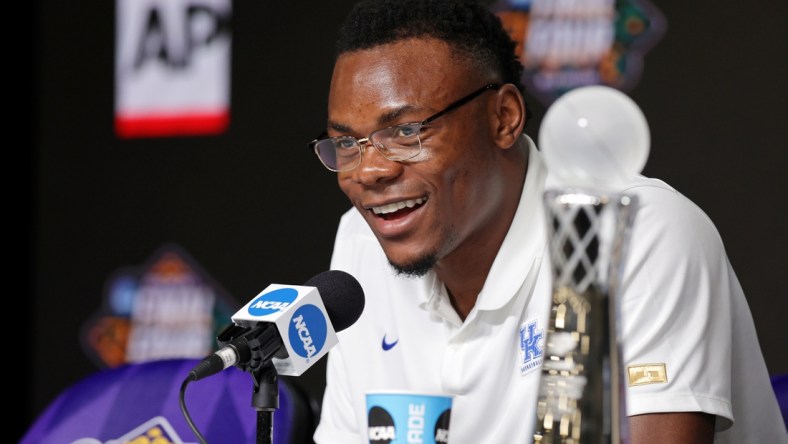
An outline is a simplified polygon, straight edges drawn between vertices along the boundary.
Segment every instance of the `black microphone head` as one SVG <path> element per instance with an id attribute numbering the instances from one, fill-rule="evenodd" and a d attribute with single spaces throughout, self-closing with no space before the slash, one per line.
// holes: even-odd
<path id="1" fill-rule="evenodd" d="M 317 288 L 335 331 L 342 331 L 357 321 L 363 311 L 365 303 L 365 298 L 363 290 L 359 282 L 352 275 L 340 270 L 329 270 L 316 274 L 303 285 Z"/>

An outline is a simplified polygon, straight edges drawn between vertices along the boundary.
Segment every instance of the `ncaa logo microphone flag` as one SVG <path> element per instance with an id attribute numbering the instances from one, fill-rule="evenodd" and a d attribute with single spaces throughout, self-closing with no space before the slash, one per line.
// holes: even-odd
<path id="1" fill-rule="evenodd" d="M 273 358 L 272 361 L 278 374 L 288 376 L 299 376 L 324 355 L 338 342 L 334 328 L 328 318 L 327 312 L 317 287 L 271 284 L 230 318 L 238 326 L 251 327 L 262 322 L 275 324 L 288 355 L 285 359 Z"/>

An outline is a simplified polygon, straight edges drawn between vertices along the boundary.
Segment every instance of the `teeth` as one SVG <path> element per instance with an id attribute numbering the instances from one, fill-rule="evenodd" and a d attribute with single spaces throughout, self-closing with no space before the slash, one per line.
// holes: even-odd
<path id="1" fill-rule="evenodd" d="M 375 214 L 389 214 L 404 208 L 412 208 L 423 203 L 428 199 L 425 198 L 418 198 L 414 200 L 409 200 L 397 202 L 377 207 L 373 207 L 372 210 Z"/>

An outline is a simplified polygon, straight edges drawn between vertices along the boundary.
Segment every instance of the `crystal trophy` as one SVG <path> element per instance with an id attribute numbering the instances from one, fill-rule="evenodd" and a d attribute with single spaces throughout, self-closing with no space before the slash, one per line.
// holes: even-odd
<path id="1" fill-rule="evenodd" d="M 620 191 L 644 166 L 649 147 L 649 132 L 644 116 L 631 99 L 616 89 L 600 86 L 574 89 L 557 100 L 546 113 L 540 132 L 540 142 L 548 168 L 557 185 L 549 185 L 544 194 L 548 247 L 553 278 L 551 307 L 545 342 L 545 352 L 536 411 L 534 442 L 555 444 L 626 443 L 628 438 L 618 299 L 617 292 L 629 234 L 637 208 L 637 196 Z"/>

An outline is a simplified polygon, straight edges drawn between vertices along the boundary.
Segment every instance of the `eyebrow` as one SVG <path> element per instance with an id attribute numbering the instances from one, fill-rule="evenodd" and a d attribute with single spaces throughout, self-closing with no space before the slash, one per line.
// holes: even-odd
<path id="1" fill-rule="evenodd" d="M 394 109 L 379 116 L 377 120 L 377 125 L 382 128 L 389 126 L 403 115 L 418 109 L 418 107 L 411 105 L 404 105 Z M 328 120 L 327 127 L 337 132 L 345 134 L 351 134 L 355 132 L 350 126 L 341 123 Z"/>

